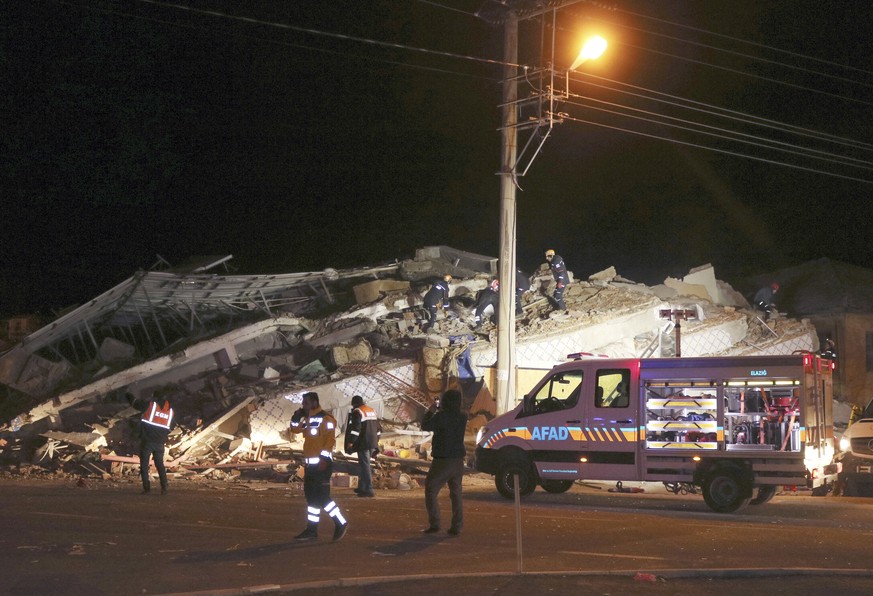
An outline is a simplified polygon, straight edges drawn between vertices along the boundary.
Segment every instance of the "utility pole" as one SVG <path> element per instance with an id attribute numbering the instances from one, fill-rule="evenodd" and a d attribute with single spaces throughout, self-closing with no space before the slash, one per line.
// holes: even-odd
<path id="1" fill-rule="evenodd" d="M 516 194 L 515 167 L 517 156 L 517 92 L 516 69 L 518 50 L 518 19 L 514 12 L 509 10 L 504 23 L 504 76 L 502 92 L 502 141 L 500 181 L 501 206 L 500 221 L 499 287 L 498 291 L 499 303 L 498 312 L 496 405 L 498 413 L 509 411 L 514 405 L 516 391 L 515 358 L 516 216 Z"/>
<path id="2" fill-rule="evenodd" d="M 501 211 L 500 218 L 499 291 L 497 350 L 496 407 L 499 414 L 515 407 L 516 395 L 515 296 L 517 266 L 516 261 L 516 203 L 518 148 L 518 84 L 517 75 L 518 53 L 518 24 L 520 19 L 526 19 L 549 13 L 553 15 L 552 64 L 554 60 L 555 17 L 558 9 L 584 0 L 487 0 L 477 15 L 486 20 L 503 23 L 504 29 L 502 103 L 502 139 L 500 181 Z M 547 121 L 550 130 L 554 119 L 550 112 L 547 118 L 540 118 L 540 122 Z M 531 164 L 545 140 L 545 136 L 530 159 Z M 554 67 L 550 66 L 551 75 L 554 79 Z M 549 90 L 550 99 L 553 92 Z"/>

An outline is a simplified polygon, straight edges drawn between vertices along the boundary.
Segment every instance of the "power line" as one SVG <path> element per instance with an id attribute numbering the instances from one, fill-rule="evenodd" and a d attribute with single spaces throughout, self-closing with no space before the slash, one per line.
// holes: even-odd
<path id="1" fill-rule="evenodd" d="M 508 64 L 502 61 L 479 57 L 442 51 L 423 48 L 390 42 L 376 40 L 334 32 L 330 32 L 271 21 L 267 21 L 251 17 L 239 16 L 221 12 L 196 8 L 153 0 L 137 0 L 138 2 L 205 15 L 233 20 L 319 36 L 357 42 L 380 47 L 405 50 L 428 54 L 477 62 L 492 65 L 522 67 L 522 64 Z"/>
<path id="2" fill-rule="evenodd" d="M 831 172 L 764 158 L 685 141 L 624 128 L 565 115 L 564 120 L 625 132 L 631 134 L 697 148 L 733 156 L 790 168 L 829 176 L 837 178 L 869 184 L 873 184 L 872 180 L 842 175 Z"/>
<path id="3" fill-rule="evenodd" d="M 572 95 L 579 98 L 657 117 L 730 134 L 728 135 L 692 128 L 658 120 L 584 104 L 576 102 L 565 101 L 567 104 L 620 116 L 644 121 L 664 126 L 755 146 L 810 158 L 873 171 L 873 163 L 848 157 L 781 142 L 735 131 L 681 119 L 640 109 L 595 99 L 583 96 Z M 755 139 L 764 143 L 752 141 L 747 139 Z M 803 150 L 799 151 L 792 150 L 787 147 Z M 855 164 L 848 163 L 849 161 L 860 162 Z M 785 147 L 773 146 L 773 144 L 782 145 Z M 746 139 L 736 137 L 748 137 Z M 819 155 L 811 155 L 817 152 Z"/>
<path id="4" fill-rule="evenodd" d="M 860 141 L 768 119 L 721 107 L 629 84 L 584 72 L 584 76 L 635 89 L 652 94 L 648 96 L 586 81 L 585 84 L 611 91 L 655 102 L 664 103 L 685 109 L 695 111 L 762 127 L 832 143 L 862 149 L 873 150 L 873 144 L 865 143 Z M 571 80 L 581 82 L 575 75 Z M 680 101 L 669 101 L 661 97 Z"/>
<path id="5" fill-rule="evenodd" d="M 621 9 L 617 9 L 617 11 L 636 17 L 666 24 L 679 28 L 686 29 L 741 43 L 784 54 L 789 56 L 802 58 L 828 65 L 867 74 L 873 75 L 873 72 L 839 63 L 818 58 L 747 40 L 691 26 Z"/>
<path id="6" fill-rule="evenodd" d="M 819 94 L 835 98 L 866 105 L 873 106 L 873 102 L 866 101 L 842 95 L 836 94 L 773 78 L 755 74 L 706 62 L 699 60 L 684 57 L 648 48 L 622 43 L 621 45 L 639 50 L 672 58 L 717 69 L 752 78 L 758 79 L 792 88 Z"/>
<path id="7" fill-rule="evenodd" d="M 873 88 L 873 84 L 863 82 L 853 79 L 803 67 L 787 63 L 769 59 L 708 44 L 697 42 L 691 40 L 640 28 L 609 20 L 594 18 L 596 20 L 612 25 L 653 36 L 660 37 L 685 44 L 708 49 L 759 62 L 765 63 L 824 77 L 867 87 Z M 813 57 L 796 54 L 795 57 L 802 57 L 812 60 L 818 60 Z M 728 38 L 742 43 L 744 41 L 737 38 Z M 717 34 L 706 32 L 713 35 Z"/>

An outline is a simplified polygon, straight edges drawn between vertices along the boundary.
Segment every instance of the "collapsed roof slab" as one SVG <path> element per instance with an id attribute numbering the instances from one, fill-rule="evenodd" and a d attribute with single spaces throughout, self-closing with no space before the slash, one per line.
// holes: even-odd
<path id="1" fill-rule="evenodd" d="M 34 422 L 43 418 L 55 415 L 62 410 L 91 399 L 96 399 L 113 391 L 128 387 L 133 393 L 139 388 L 156 384 L 156 380 L 166 376 L 169 372 L 185 367 L 191 374 L 216 370 L 224 365 L 232 366 L 239 363 L 241 355 L 237 351 L 238 347 L 259 337 L 289 329 L 301 328 L 300 318 L 292 317 L 277 317 L 272 319 L 261 321 L 199 343 L 173 354 L 148 361 L 103 378 L 77 389 L 60 395 L 37 406 L 28 413 L 28 422 Z"/>
<path id="2" fill-rule="evenodd" d="M 21 372 L 27 368 L 31 358 L 39 357 L 48 362 L 67 362 L 75 366 L 88 363 L 99 358 L 101 344 L 106 337 L 116 338 L 135 347 L 140 360 L 151 358 L 188 343 L 252 321 L 289 313 L 299 314 L 326 300 L 333 303 L 335 290 L 348 280 L 396 273 L 398 264 L 377 267 L 270 275 L 234 275 L 184 274 L 156 271 L 141 271 L 113 288 L 31 334 L 0 357 L 0 382 L 33 397 L 47 397 L 61 382 L 22 383 Z"/>

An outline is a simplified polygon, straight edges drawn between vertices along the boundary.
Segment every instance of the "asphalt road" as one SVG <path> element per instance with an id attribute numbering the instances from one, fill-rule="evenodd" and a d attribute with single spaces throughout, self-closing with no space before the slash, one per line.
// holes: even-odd
<path id="1" fill-rule="evenodd" d="M 525 594 L 546 592 L 596 594 L 735 594 L 745 589 L 780 594 L 816 594 L 835 590 L 842 594 L 873 594 L 873 564 L 870 545 L 873 534 L 873 500 L 856 498 L 779 494 L 769 503 L 726 516 L 710 512 L 699 495 L 611 494 L 604 490 L 577 485 L 562 496 L 538 491 L 522 501 L 522 558 L 518 557 L 514 503 L 499 497 L 489 482 L 478 476 L 465 485 L 465 527 L 461 536 L 419 534 L 425 524 L 422 489 L 381 491 L 375 499 L 357 499 L 349 489 L 334 489 L 334 496 L 352 525 L 344 541 L 331 543 L 332 524 L 325 518 L 318 543 L 295 543 L 292 538 L 305 525 L 305 500 L 298 486 L 264 482 L 238 483 L 174 481 L 168 495 L 140 495 L 138 485 L 130 481 L 70 480 L 0 480 L 0 556 L 3 560 L 0 593 L 47 594 L 287 593 L 302 590 L 312 593 L 391 594 L 430 592 Z M 448 495 L 443 491 L 444 515 L 448 516 Z"/>

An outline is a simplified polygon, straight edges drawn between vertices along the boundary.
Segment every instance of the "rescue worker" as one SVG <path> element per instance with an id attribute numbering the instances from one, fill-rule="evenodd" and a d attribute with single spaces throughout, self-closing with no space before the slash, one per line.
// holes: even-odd
<path id="1" fill-rule="evenodd" d="M 373 489 L 372 480 L 371 458 L 378 452 L 378 443 L 382 429 L 376 413 L 374 409 L 364 404 L 363 398 L 359 395 L 354 395 L 351 404 L 353 408 L 349 415 L 345 438 L 345 453 L 350 454 L 357 454 L 359 465 L 359 483 L 354 492 L 360 497 L 374 497 L 375 493 Z"/>
<path id="2" fill-rule="evenodd" d="M 303 395 L 302 407 L 293 414 L 290 424 L 290 432 L 304 434 L 303 452 L 304 460 L 304 492 L 307 504 L 307 526 L 301 533 L 295 536 L 295 540 L 305 541 L 317 539 L 317 531 L 322 509 L 334 520 L 335 526 L 333 541 L 339 541 L 345 536 L 348 525 L 337 504 L 330 497 L 330 487 L 335 443 L 336 419 L 321 408 L 318 393 L 308 392 Z"/>
<path id="3" fill-rule="evenodd" d="M 424 297 L 424 305 L 427 310 L 430 318 L 423 328 L 426 333 L 435 323 L 438 305 L 444 309 L 448 306 L 449 288 L 453 276 L 447 274 L 440 280 L 435 281 Z"/>
<path id="4" fill-rule="evenodd" d="M 522 298 L 525 292 L 529 291 L 531 287 L 530 279 L 519 268 L 516 272 L 516 291 L 515 312 L 516 316 L 523 315 L 522 302 Z"/>
<path id="5" fill-rule="evenodd" d="M 432 462 L 425 481 L 425 502 L 429 525 L 421 532 L 431 534 L 440 531 L 441 519 L 438 498 L 439 493 L 444 485 L 448 484 L 452 510 L 451 524 L 448 533 L 453 536 L 459 535 L 463 526 L 462 483 L 464 468 L 464 460 L 466 453 L 464 439 L 467 421 L 467 416 L 461 412 L 461 393 L 456 390 L 448 390 L 443 395 L 442 399 L 435 402 L 425 415 L 421 424 L 422 430 L 433 432 L 432 447 Z"/>
<path id="6" fill-rule="evenodd" d="M 820 355 L 824 358 L 832 360 L 837 360 L 837 355 L 834 341 L 828 337 L 823 343 L 819 352 Z"/>
<path id="7" fill-rule="evenodd" d="M 143 410 L 140 421 L 140 430 L 141 444 L 139 457 L 142 483 L 142 494 L 149 494 L 150 488 L 149 463 L 152 458 L 159 476 L 161 491 L 161 495 L 166 495 L 168 488 L 168 481 L 164 461 L 165 444 L 173 423 L 174 412 L 171 406 L 169 398 L 170 389 L 163 388 L 156 391 Z"/>
<path id="8" fill-rule="evenodd" d="M 489 286 L 481 291 L 478 296 L 474 314 L 474 329 L 480 327 L 482 323 L 482 318 L 485 311 L 490 307 L 492 308 L 492 322 L 496 321 L 499 297 L 499 281 L 495 279 L 490 282 Z"/>
<path id="9" fill-rule="evenodd" d="M 548 249 L 545 254 L 546 259 L 549 264 L 551 271 L 556 283 L 556 287 L 553 294 L 553 299 L 555 304 L 561 310 L 566 310 L 566 305 L 563 299 L 564 290 L 568 281 L 568 275 L 566 266 L 561 256 L 556 254 L 553 249 Z"/>
<path id="10" fill-rule="evenodd" d="M 768 286 L 765 286 L 758 290 L 754 297 L 753 301 L 756 308 L 766 315 L 770 315 L 776 308 L 773 298 L 778 291 L 780 287 L 777 282 L 774 282 Z"/>

